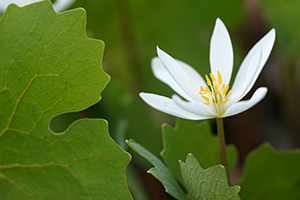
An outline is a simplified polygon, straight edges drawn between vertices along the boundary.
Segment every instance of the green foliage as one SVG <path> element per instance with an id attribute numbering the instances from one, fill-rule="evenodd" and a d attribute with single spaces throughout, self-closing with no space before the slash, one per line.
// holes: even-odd
<path id="1" fill-rule="evenodd" d="M 296 0 L 284 1 L 260 0 L 259 3 L 262 8 L 262 12 L 267 22 L 272 26 L 276 28 L 276 40 L 280 46 L 280 50 L 284 55 L 284 61 L 292 61 L 294 59 L 299 57 L 300 45 L 299 35 L 300 33 L 300 27 L 297 19 L 299 19 L 300 15 L 298 9 L 300 6 L 300 1 Z M 281 66 L 284 67 L 286 66 Z"/>
<path id="2" fill-rule="evenodd" d="M 274 150 L 269 144 L 264 144 L 254 151 L 250 153 L 246 161 L 245 166 L 243 179 L 240 184 L 242 189 L 241 190 L 240 195 L 242 199 L 272 200 L 275 199 L 300 199 L 300 175 L 299 171 L 300 167 L 300 154 L 299 150 L 294 150 L 286 152 L 282 152 Z"/>
<path id="3" fill-rule="evenodd" d="M 165 187 L 167 192 L 171 195 L 178 199 L 182 199 L 182 200 L 186 199 L 185 195 L 183 191 L 177 182 L 175 178 L 161 160 L 159 159 L 139 144 L 135 142 L 132 140 L 126 140 L 127 144 L 134 150 L 149 161 L 151 163 L 155 166 L 155 168 L 151 168 L 148 172 L 150 173 L 160 181 Z"/>
<path id="4" fill-rule="evenodd" d="M 234 31 L 245 20 L 244 2 L 240 0 L 234 0 L 229 3 L 222 0 L 209 1 L 155 0 L 148 0 L 138 1 L 134 0 L 124 1 L 98 0 L 76 0 L 72 7 L 85 7 L 88 17 L 87 32 L 89 36 L 104 39 L 106 46 L 103 67 L 113 77 L 103 94 L 104 98 L 101 103 L 90 111 L 98 115 L 97 109 L 101 111 L 101 116 L 105 116 L 111 124 L 110 133 L 115 138 L 117 124 L 124 119 L 129 123 L 126 132 L 127 138 L 131 138 L 139 142 L 147 149 L 158 156 L 162 148 L 160 128 L 163 122 L 174 123 L 175 118 L 170 117 L 151 108 L 142 101 L 138 95 L 140 91 L 151 92 L 170 96 L 175 93 L 167 86 L 154 77 L 150 66 L 151 58 L 157 56 L 155 50 L 156 44 L 173 56 L 186 62 L 197 69 L 203 75 L 209 72 L 209 42 L 216 18 L 220 17 L 229 29 Z M 238 55 L 239 43 L 234 40 L 235 59 L 239 59 Z M 241 60 L 236 60 L 235 71 Z"/>
<path id="5" fill-rule="evenodd" d="M 213 136 L 208 122 L 202 122 L 198 124 L 196 122 L 188 120 L 178 119 L 175 129 L 167 125 L 163 125 L 163 143 L 164 149 L 162 152 L 162 157 L 172 173 L 176 176 L 176 178 L 182 182 L 180 167 L 177 160 L 185 160 L 187 153 L 192 153 L 196 157 L 200 164 L 203 168 L 207 168 L 215 165 L 220 164 L 220 158 L 219 145 L 217 136 Z M 235 167 L 237 160 L 237 151 L 234 145 L 227 145 L 227 153 L 229 169 L 233 169 Z"/>
<path id="6" fill-rule="evenodd" d="M 98 119 L 94 120 L 84 119 L 73 123 L 64 133 L 56 134 L 49 130 L 48 125 L 52 117 L 62 113 L 84 109 L 100 100 L 100 94 L 110 78 L 100 67 L 104 45 L 102 41 L 88 39 L 85 34 L 85 12 L 82 8 L 60 14 L 55 13 L 49 2 L 45 1 L 20 8 L 14 5 L 10 5 L 1 19 L 0 24 L 0 133 L 0 189 L 1 199 L 100 199 L 132 199 L 127 189 L 124 170 L 130 159 L 129 155 L 116 145 L 107 132 L 107 121 Z"/>
<path id="7" fill-rule="evenodd" d="M 226 169 L 221 165 L 214 166 L 209 168 L 205 170 L 202 168 L 197 160 L 192 154 L 188 154 L 185 164 L 180 160 L 180 164 L 184 185 L 186 186 L 187 190 L 193 199 L 201 200 L 210 199 L 226 199 L 235 200 L 240 199 L 237 195 L 241 188 L 238 186 L 229 187 L 227 181 Z"/>

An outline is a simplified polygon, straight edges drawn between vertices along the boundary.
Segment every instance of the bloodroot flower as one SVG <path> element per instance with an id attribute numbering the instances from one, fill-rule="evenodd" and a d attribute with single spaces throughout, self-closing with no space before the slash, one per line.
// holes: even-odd
<path id="1" fill-rule="evenodd" d="M 267 92 L 267 87 L 262 87 L 258 88 L 253 95 L 250 100 L 241 100 L 250 90 L 253 86 L 269 56 L 275 40 L 275 30 L 273 29 L 262 38 L 250 51 L 242 63 L 231 88 L 229 85 L 233 66 L 233 51 L 230 36 L 225 26 L 220 19 L 217 19 L 210 43 L 210 57 L 211 73 L 205 76 L 205 80 L 200 76 L 198 72 L 188 65 L 178 60 L 173 59 L 172 57 L 157 47 L 157 51 L 158 57 L 152 58 L 152 69 L 155 76 L 160 80 L 168 85 L 185 100 L 174 94 L 171 99 L 163 96 L 147 93 L 140 93 L 140 97 L 148 104 L 154 108 L 165 113 L 181 118 L 193 120 L 199 120 L 211 118 L 223 118 L 238 114 L 252 107 L 264 98 Z"/>

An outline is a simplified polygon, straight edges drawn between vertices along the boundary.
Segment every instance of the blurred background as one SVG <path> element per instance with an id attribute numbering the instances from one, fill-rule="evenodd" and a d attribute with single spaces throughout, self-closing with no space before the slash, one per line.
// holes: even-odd
<path id="1" fill-rule="evenodd" d="M 230 34 L 234 51 L 234 77 L 243 59 L 254 44 L 272 28 L 276 28 L 276 41 L 270 57 L 256 83 L 245 99 L 249 99 L 257 88 L 261 86 L 267 86 L 269 90 L 265 99 L 251 109 L 241 114 L 224 119 L 226 142 L 235 144 L 239 152 L 239 163 L 235 173 L 238 179 L 245 158 L 248 152 L 264 142 L 269 142 L 277 149 L 290 149 L 300 147 L 300 107 L 298 103 L 300 99 L 300 24 L 300 0 L 234 0 L 230 1 L 214 0 L 209 1 L 201 0 L 145 0 L 141 1 L 133 0 L 76 0 L 70 8 L 83 7 L 87 13 L 87 37 L 100 39 L 105 42 L 104 56 L 102 65 L 105 71 L 111 76 L 111 80 L 101 95 L 103 100 L 84 111 L 57 116 L 51 122 L 50 127 L 56 132 L 62 132 L 75 120 L 81 118 L 103 118 L 108 121 L 111 136 L 118 144 L 134 156 L 127 170 L 129 186 L 135 199 L 173 199 L 164 192 L 163 186 L 150 175 L 145 172 L 151 165 L 139 156 L 130 151 L 124 141 L 129 138 L 133 139 L 158 156 L 162 148 L 161 124 L 166 123 L 174 126 L 176 119 L 153 109 L 141 100 L 138 94 L 143 91 L 163 95 L 170 97 L 174 92 L 166 85 L 155 78 L 150 67 L 151 59 L 156 56 L 156 49 L 157 45 L 172 56 L 191 65 L 202 75 L 210 73 L 209 58 L 209 44 L 216 18 L 220 18 L 226 26 Z M 215 130 L 215 122 L 211 119 L 211 126 Z"/>

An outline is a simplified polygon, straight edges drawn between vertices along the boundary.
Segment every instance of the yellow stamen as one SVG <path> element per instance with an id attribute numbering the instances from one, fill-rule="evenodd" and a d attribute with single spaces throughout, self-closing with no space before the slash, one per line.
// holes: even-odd
<path id="1" fill-rule="evenodd" d="M 223 81 L 222 82 L 222 77 L 219 71 L 217 71 L 218 77 L 218 84 L 221 85 Z"/>
<path id="2" fill-rule="evenodd" d="M 205 75 L 207 83 L 209 86 L 212 86 L 211 82 L 207 75 Z"/>
<path id="3" fill-rule="evenodd" d="M 225 97 L 225 99 L 229 99 L 228 98 L 231 92 L 231 90 L 229 90 L 229 91 Z"/>
<path id="4" fill-rule="evenodd" d="M 229 85 L 223 83 L 223 80 L 220 72 L 218 70 L 217 73 L 217 79 L 211 72 L 209 75 L 205 75 L 207 86 L 200 86 L 200 89 L 199 93 L 203 99 L 204 100 L 203 104 L 208 105 L 211 110 L 220 116 L 221 116 L 226 112 L 226 108 L 222 105 L 224 105 L 229 101 L 231 100 L 227 97 L 229 97 L 231 93 L 231 90 L 229 90 Z"/>
<path id="5" fill-rule="evenodd" d="M 213 94 L 206 86 L 204 91 L 206 92 L 204 93 L 209 93 L 211 96 Z"/>
<path id="6" fill-rule="evenodd" d="M 229 99 L 227 99 L 220 104 L 223 105 L 229 101 L 231 100 Z"/>
<path id="7" fill-rule="evenodd" d="M 199 94 L 205 94 L 206 92 L 205 93 L 205 88 L 202 86 L 200 86 L 200 90 Z"/>
<path id="8" fill-rule="evenodd" d="M 210 76 L 213 82 L 213 86 L 214 84 L 215 86 L 216 80 L 213 74 L 211 73 L 210 72 Z M 211 86 L 211 85 L 210 84 L 210 86 Z"/>
<path id="9" fill-rule="evenodd" d="M 226 94 L 229 88 L 229 85 L 224 86 L 226 85 L 224 84 L 223 83 L 222 92 L 224 94 Z"/>
<path id="10" fill-rule="evenodd" d="M 203 99 L 207 101 L 208 102 L 211 100 L 207 97 L 203 95 L 201 95 Z"/>

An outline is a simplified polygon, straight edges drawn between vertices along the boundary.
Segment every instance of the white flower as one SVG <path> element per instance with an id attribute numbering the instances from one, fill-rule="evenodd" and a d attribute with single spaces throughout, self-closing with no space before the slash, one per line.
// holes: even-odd
<path id="1" fill-rule="evenodd" d="M 158 57 L 152 58 L 152 69 L 155 76 L 160 80 L 168 85 L 181 96 L 188 101 L 182 100 L 178 95 L 174 94 L 171 99 L 163 96 L 147 93 L 140 93 L 140 97 L 149 105 L 158 110 L 177 117 L 194 120 L 199 120 L 211 118 L 227 117 L 238 114 L 250 108 L 263 99 L 267 92 L 267 87 L 262 87 L 258 88 L 253 95 L 250 100 L 240 101 L 250 90 L 254 84 L 268 58 L 273 46 L 275 39 L 275 30 L 273 29 L 260 40 L 250 51 L 242 63 L 234 81 L 233 85 L 230 90 L 229 84 L 232 72 L 233 64 L 233 50 L 229 34 L 225 26 L 220 19 L 217 19 L 211 40 L 210 47 L 210 57 L 211 73 L 205 76 L 206 81 L 200 76 L 198 72 L 188 65 L 178 60 L 174 59 L 166 53 L 157 47 Z"/>
<path id="2" fill-rule="evenodd" d="M 0 9 L 2 13 L 5 11 L 8 6 L 8 5 L 13 3 L 20 7 L 37 2 L 41 1 L 43 0 L 0 0 Z M 53 3 L 53 7 L 56 12 L 60 12 L 63 11 L 69 7 L 75 0 L 56 0 L 54 4 Z"/>

